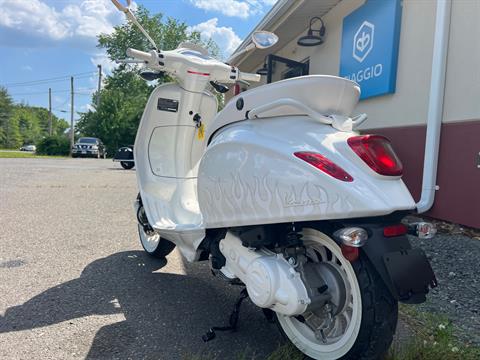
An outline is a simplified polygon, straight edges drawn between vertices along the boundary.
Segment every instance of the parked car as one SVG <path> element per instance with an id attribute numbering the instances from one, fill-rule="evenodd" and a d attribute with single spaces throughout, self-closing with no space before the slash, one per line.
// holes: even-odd
<path id="1" fill-rule="evenodd" d="M 81 137 L 75 144 L 72 148 L 72 157 L 87 157 L 106 158 L 106 152 L 105 147 L 101 140 L 97 138 L 89 137 Z"/>
<path id="2" fill-rule="evenodd" d="M 133 145 L 129 145 L 131 146 L 122 147 L 117 150 L 113 159 L 114 162 L 120 162 L 120 165 L 125 169 L 131 169 L 135 166 L 134 160 L 133 149 Z"/>
<path id="3" fill-rule="evenodd" d="M 34 145 L 25 145 L 20 148 L 20 151 L 24 151 L 35 152 L 36 150 L 36 146 Z"/>

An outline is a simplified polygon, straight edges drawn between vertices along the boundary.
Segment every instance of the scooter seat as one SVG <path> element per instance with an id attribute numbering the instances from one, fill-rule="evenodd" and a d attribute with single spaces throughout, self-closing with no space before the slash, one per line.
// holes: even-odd
<path id="1" fill-rule="evenodd" d="M 207 128 L 206 136 L 208 140 L 219 129 L 231 123 L 247 119 L 247 112 L 257 107 L 282 98 L 288 98 L 302 102 L 313 110 L 323 115 L 335 115 L 350 116 L 359 99 L 361 89 L 357 83 L 344 78 L 326 75 L 310 75 L 280 81 L 250 89 L 232 98 Z M 265 112 L 261 114 L 261 118 L 295 115 L 305 115 L 302 111 L 294 107 L 284 105 Z"/>

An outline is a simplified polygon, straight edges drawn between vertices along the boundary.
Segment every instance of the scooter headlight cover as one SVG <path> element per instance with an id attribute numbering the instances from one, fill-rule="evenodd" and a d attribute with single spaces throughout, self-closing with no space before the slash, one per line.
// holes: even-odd
<path id="1" fill-rule="evenodd" d="M 400 160 L 394 151 L 389 140 L 386 137 L 378 135 L 363 135 L 349 138 L 347 139 L 349 145 L 353 150 L 372 170 L 381 175 L 390 176 L 399 176 L 403 174 L 403 166 Z"/>
<path id="2" fill-rule="evenodd" d="M 334 163 L 330 160 L 320 154 L 312 152 L 295 152 L 294 155 L 320 170 L 337 179 L 342 181 L 349 182 L 353 182 L 353 177 L 344 170 L 339 166 Z"/>

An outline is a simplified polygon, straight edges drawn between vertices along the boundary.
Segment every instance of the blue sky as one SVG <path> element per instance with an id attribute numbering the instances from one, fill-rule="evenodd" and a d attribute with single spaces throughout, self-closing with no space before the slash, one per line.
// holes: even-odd
<path id="1" fill-rule="evenodd" d="M 48 87 L 52 88 L 52 106 L 56 115 L 69 120 L 70 114 L 62 111 L 69 111 L 70 107 L 70 75 L 75 75 L 75 111 L 87 111 L 91 99 L 90 95 L 97 85 L 97 64 L 102 64 L 105 74 L 111 71 L 113 65 L 101 50 L 96 48 L 96 36 L 102 32 L 111 32 L 114 26 L 125 21 L 123 14 L 117 11 L 110 0 L 0 0 L 0 82 L 0 86 L 6 86 L 15 102 L 24 102 L 31 105 L 48 107 Z M 276 0 L 136 0 L 136 4 L 142 4 L 153 13 L 159 12 L 184 22 L 192 28 L 201 32 L 203 37 L 212 37 L 217 43 L 227 57 L 268 11 Z M 22 83 L 45 79 L 49 80 L 27 84 Z"/>

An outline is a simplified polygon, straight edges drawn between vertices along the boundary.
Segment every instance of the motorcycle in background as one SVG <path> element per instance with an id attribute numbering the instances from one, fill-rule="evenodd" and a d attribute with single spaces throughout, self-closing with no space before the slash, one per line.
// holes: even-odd
<path id="1" fill-rule="evenodd" d="M 134 158 L 134 154 L 133 150 L 134 146 L 130 145 L 131 146 L 127 146 L 119 148 L 116 152 L 113 158 L 114 163 L 115 162 L 119 162 L 123 169 L 127 170 L 132 169 L 135 165 Z"/>

